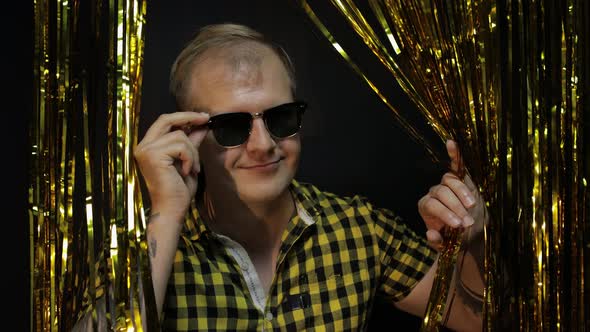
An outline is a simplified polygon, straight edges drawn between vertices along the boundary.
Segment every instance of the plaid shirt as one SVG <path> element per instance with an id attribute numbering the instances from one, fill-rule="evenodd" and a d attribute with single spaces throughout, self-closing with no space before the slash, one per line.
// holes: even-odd
<path id="1" fill-rule="evenodd" d="M 383 295 L 394 301 L 402 300 L 423 276 L 434 262 L 436 254 L 425 241 L 404 225 L 391 211 L 375 208 L 363 197 L 342 198 L 330 193 L 322 192 L 312 185 L 300 183 L 294 180 L 290 188 L 296 203 L 298 213 L 293 217 L 283 235 L 274 279 L 267 295 L 245 250 L 236 242 L 224 236 L 215 234 L 208 229 L 193 207 L 180 240 L 167 290 L 163 326 L 164 330 L 185 331 L 210 331 L 214 330 L 253 331 L 279 330 L 298 331 L 307 329 L 337 331 L 365 329 L 375 295 Z"/>

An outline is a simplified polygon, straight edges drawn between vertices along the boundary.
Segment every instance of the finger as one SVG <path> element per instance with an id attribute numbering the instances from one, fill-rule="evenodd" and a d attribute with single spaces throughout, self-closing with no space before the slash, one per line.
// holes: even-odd
<path id="1" fill-rule="evenodd" d="M 173 160 L 178 160 L 181 164 L 181 174 L 185 176 L 192 172 L 198 173 L 200 171 L 199 160 L 199 154 L 197 150 L 182 130 L 177 130 L 161 137 L 156 141 L 151 144 L 151 148 L 158 151 L 163 154 L 168 155 Z"/>
<path id="2" fill-rule="evenodd" d="M 208 128 L 204 127 L 203 128 L 199 128 L 195 130 L 191 131 L 191 132 L 188 136 L 188 137 L 190 141 L 197 150 L 198 148 L 205 137 L 208 131 Z"/>
<path id="3" fill-rule="evenodd" d="M 426 233 L 427 240 L 432 247 L 437 250 L 441 249 L 443 243 L 443 239 L 441 234 L 437 231 L 432 229 L 429 229 Z"/>
<path id="4" fill-rule="evenodd" d="M 446 224 L 440 220 L 437 216 L 433 216 L 428 212 L 427 206 L 433 203 L 429 200 L 437 200 L 433 198 L 428 194 L 419 200 L 418 207 L 419 213 L 423 219 L 428 229 L 432 229 L 439 230 L 446 226 Z"/>
<path id="5" fill-rule="evenodd" d="M 461 162 L 459 150 L 456 142 L 452 140 L 447 140 L 446 144 L 447 152 L 450 158 L 451 164 L 451 170 L 457 174 L 460 168 Z"/>
<path id="6" fill-rule="evenodd" d="M 163 150 L 168 149 L 165 147 L 177 144 L 182 144 L 187 151 L 186 156 L 192 158 L 190 164 L 183 161 L 182 166 L 183 174 L 188 174 L 185 172 L 192 172 L 196 174 L 200 173 L 200 165 L 199 156 L 197 148 L 193 144 L 187 136 L 184 131 L 180 130 L 176 130 L 165 135 L 161 137 L 153 144 L 155 148 L 159 148 Z M 177 155 L 170 154 L 171 158 L 180 159 Z"/>
<path id="7" fill-rule="evenodd" d="M 472 180 L 468 173 L 467 172 L 463 180 L 463 181 L 467 186 L 471 192 L 475 192 L 479 190 L 478 189 L 474 182 Z"/>
<path id="8" fill-rule="evenodd" d="M 453 193 L 458 197 L 465 208 L 468 209 L 472 207 L 475 203 L 475 198 L 472 191 L 467 185 L 467 184 L 460 180 L 455 174 L 451 173 L 447 173 L 443 175 L 442 184 L 450 188 Z"/>
<path id="9" fill-rule="evenodd" d="M 421 209 L 421 213 L 424 219 L 432 219 L 441 221 L 441 222 L 454 228 L 461 226 L 463 220 L 438 199 L 431 198 L 426 201 L 423 205 Z"/>
<path id="10" fill-rule="evenodd" d="M 199 147 L 208 132 L 208 128 L 199 128 L 199 129 L 191 131 L 188 136 L 188 139 L 191 145 L 194 149 L 194 156 L 193 169 L 194 175 L 197 175 L 201 170 L 199 151 Z"/>
<path id="11" fill-rule="evenodd" d="M 431 189 L 430 196 L 434 199 L 439 201 L 443 205 L 453 214 L 459 219 L 462 226 L 467 227 L 473 225 L 473 219 L 457 195 L 448 187 L 440 185 L 441 186 L 432 187 L 435 189 Z M 441 219 L 448 224 L 442 217 Z"/>
<path id="12" fill-rule="evenodd" d="M 150 142 L 162 136 L 171 131 L 173 127 L 179 127 L 187 125 L 192 125 L 197 126 L 205 124 L 209 120 L 209 116 L 207 113 L 187 112 L 176 112 L 174 113 L 162 114 L 152 125 L 145 134 L 143 141 Z"/>
<path id="13" fill-rule="evenodd" d="M 192 151 L 184 144 L 178 141 L 178 143 L 166 146 L 165 154 L 171 157 L 174 164 L 178 164 L 179 162 L 180 173 L 182 176 L 186 176 L 190 175 L 193 167 L 194 160 L 194 156 Z"/>
<path id="14" fill-rule="evenodd" d="M 198 150 L 194 149 L 193 154 L 193 163 L 192 167 L 193 175 L 197 175 L 201 172 L 201 168 L 199 155 Z"/>
<path id="15" fill-rule="evenodd" d="M 189 188 L 189 192 L 193 195 L 195 194 L 198 186 L 198 178 L 195 173 L 194 175 L 191 175 L 184 177 L 185 185 L 186 183 L 188 190 Z"/>

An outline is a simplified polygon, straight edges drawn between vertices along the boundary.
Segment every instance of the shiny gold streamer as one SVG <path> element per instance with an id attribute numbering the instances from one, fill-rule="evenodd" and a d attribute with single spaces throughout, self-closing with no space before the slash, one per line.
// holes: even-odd
<path id="1" fill-rule="evenodd" d="M 141 91 L 144 31 L 146 4 L 142 0 L 85 2 L 74 0 L 64 1 L 38 0 L 34 3 L 34 99 L 33 120 L 30 125 L 29 220 L 31 259 L 31 331 L 70 331 L 83 317 L 90 317 L 92 325 L 120 331 L 149 329 L 156 330 L 157 326 L 144 234 L 145 224 L 141 194 L 131 155 L 131 149 L 136 139 Z M 146 296 L 147 321 L 141 315 L 141 290 Z M 98 310 L 100 300 L 106 310 Z"/>
<path id="2" fill-rule="evenodd" d="M 468 124 L 471 119 L 459 116 L 451 117 L 455 109 L 463 109 L 471 112 L 462 113 L 466 116 L 487 106 L 480 101 L 474 102 L 469 79 L 462 77 L 463 73 L 452 46 L 442 41 L 443 32 L 431 27 L 425 22 L 420 22 L 419 27 L 410 20 L 432 14 L 432 8 L 428 7 L 423 8 L 417 3 L 409 1 L 403 3 L 369 1 L 370 6 L 384 31 L 394 52 L 389 52 L 384 43 L 380 42 L 377 35 L 363 15 L 352 1 L 333 1 L 332 3 L 362 39 L 377 58 L 396 79 L 400 86 L 410 96 L 436 132 L 444 139 L 455 137 L 461 144 L 464 133 L 458 132 L 452 122 L 459 119 Z M 439 258 L 439 265 L 424 322 L 423 329 L 434 330 L 441 323 L 454 265 L 461 242 L 462 230 L 450 230 L 446 232 L 445 248 Z M 390 19 L 397 23 L 396 28 L 404 33 L 395 34 L 396 30 L 388 22 L 383 12 L 392 13 Z M 407 121 L 402 124 L 412 137 L 419 140 Z M 462 51 L 468 53 L 473 51 L 468 43 L 464 43 Z M 303 7 L 308 13 L 312 12 L 307 2 L 302 1 Z M 398 13 L 392 10 L 395 6 L 399 9 L 407 9 L 406 13 Z M 324 29 L 319 28 L 329 40 L 334 38 Z M 447 87 L 449 81 L 457 82 L 454 87 Z M 459 175 L 464 176 L 462 168 Z M 493 94 L 488 100 L 494 100 Z M 473 177 L 479 180 L 478 174 Z M 424 40 L 426 45 L 419 43 Z M 385 11 L 382 6 L 389 10 Z"/>
<path id="3" fill-rule="evenodd" d="M 425 148 L 432 160 L 437 161 L 438 157 L 430 146 L 430 143 L 425 140 L 400 113 L 398 109 L 394 106 L 369 77 L 363 73 L 362 69 L 357 66 L 348 54 L 336 40 L 307 3 L 305 0 L 300 3 L 307 14 L 313 22 L 320 30 L 329 41 L 332 46 L 349 64 L 353 69 L 378 96 L 393 113 L 395 118 L 416 142 Z"/>
<path id="4" fill-rule="evenodd" d="M 452 138 L 458 141 L 469 173 L 479 186 L 490 211 L 490 222 L 485 228 L 486 253 L 485 266 L 486 281 L 484 323 L 485 330 L 566 331 L 583 331 L 590 328 L 588 281 L 590 229 L 588 178 L 590 174 L 590 153 L 583 143 L 589 140 L 590 78 L 590 3 L 579 0 L 461 0 L 457 1 L 429 0 L 370 0 L 362 6 L 350 0 L 333 0 L 331 9 L 300 0 L 299 4 L 330 43 L 383 101 L 388 100 L 353 59 L 354 52 L 363 51 L 362 47 L 345 50 L 341 46 L 350 41 L 350 35 L 343 31 L 328 30 L 318 14 L 318 10 L 333 20 L 344 19 L 366 47 L 393 77 L 442 139 Z M 458 242 L 457 234 L 447 240 L 423 324 L 422 330 L 439 330 Z M 402 126 L 419 141 L 410 121 L 404 120 Z"/>

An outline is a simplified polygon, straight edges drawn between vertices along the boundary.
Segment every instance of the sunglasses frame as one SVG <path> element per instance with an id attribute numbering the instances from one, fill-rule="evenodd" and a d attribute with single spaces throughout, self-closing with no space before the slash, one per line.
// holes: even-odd
<path id="1" fill-rule="evenodd" d="M 307 103 L 303 101 L 294 101 L 275 106 L 260 112 L 251 113 L 247 112 L 238 112 L 224 113 L 212 116 L 209 120 L 205 125 L 211 130 L 213 131 L 210 126 L 216 121 L 215 118 L 222 116 L 226 116 L 230 114 L 247 114 L 251 115 L 251 119 L 249 123 L 248 135 L 245 141 L 238 145 L 226 146 L 219 143 L 216 138 L 214 133 L 212 133 L 215 141 L 218 145 L 224 148 L 229 149 L 238 147 L 246 143 L 251 135 L 252 129 L 252 125 L 253 121 L 257 118 L 262 118 L 266 129 L 269 134 L 275 141 L 277 140 L 284 139 L 295 136 L 300 130 L 302 126 L 302 119 L 301 119 L 297 129 L 293 134 L 283 137 L 278 137 L 274 135 L 268 127 L 267 120 L 264 116 L 266 112 L 279 108 L 286 107 L 292 105 L 296 106 L 299 109 L 298 116 L 302 117 L 307 107 Z"/>

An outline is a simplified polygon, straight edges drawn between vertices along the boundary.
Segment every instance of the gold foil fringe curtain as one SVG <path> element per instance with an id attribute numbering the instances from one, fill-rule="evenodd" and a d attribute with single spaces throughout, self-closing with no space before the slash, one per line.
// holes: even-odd
<path id="1" fill-rule="evenodd" d="M 152 299 L 144 235 L 145 221 L 136 171 L 133 167 L 131 149 L 136 139 L 141 89 L 146 3 L 140 0 L 83 1 L 69 0 L 64 1 L 38 0 L 34 3 L 34 106 L 30 134 L 29 208 L 31 259 L 31 331 L 70 331 L 81 317 L 90 317 L 94 327 L 103 326 L 111 330 L 143 330 L 139 294 L 143 291 Z M 147 301 L 148 312 L 153 311 L 153 302 Z"/>
<path id="2" fill-rule="evenodd" d="M 484 312 L 484 329 L 495 331 L 584 331 L 590 329 L 590 298 L 588 269 L 590 265 L 590 197 L 588 186 L 590 174 L 590 2 L 582 0 L 373 0 L 364 1 L 332 0 L 328 3 L 298 0 L 299 5 L 332 46 L 390 109 L 406 131 L 433 155 L 433 142 L 427 142 L 412 122 L 396 109 L 393 100 L 386 95 L 387 87 L 370 79 L 367 52 L 394 78 L 387 85 L 398 85 L 406 92 L 420 113 L 443 140 L 451 138 L 459 142 L 466 170 L 478 185 L 490 211 L 490 222 L 485 228 L 486 253 L 485 266 L 486 286 Z M 422 328 L 436 331 L 440 326 L 459 234 L 455 234 L 446 245 Z M 446 158 L 434 155 L 439 161 Z"/>

